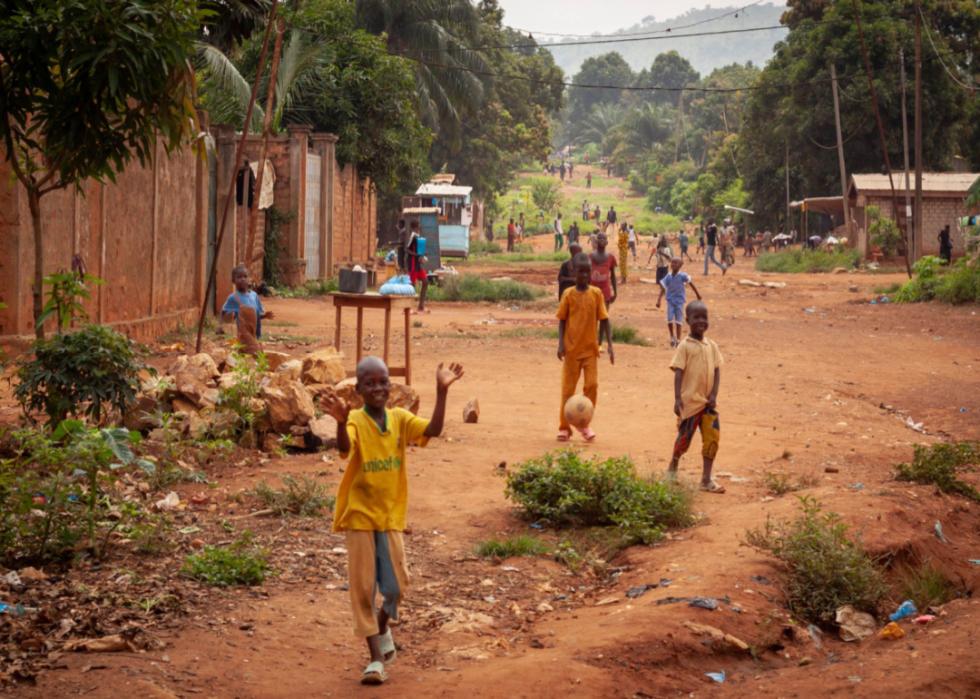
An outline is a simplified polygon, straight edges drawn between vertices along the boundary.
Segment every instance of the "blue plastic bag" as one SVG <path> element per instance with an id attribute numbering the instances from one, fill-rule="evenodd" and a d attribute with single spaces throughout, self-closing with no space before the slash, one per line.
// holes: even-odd
<path id="1" fill-rule="evenodd" d="M 416 292 L 413 284 L 407 275 L 396 275 L 385 282 L 379 289 L 380 295 L 415 296 Z"/>

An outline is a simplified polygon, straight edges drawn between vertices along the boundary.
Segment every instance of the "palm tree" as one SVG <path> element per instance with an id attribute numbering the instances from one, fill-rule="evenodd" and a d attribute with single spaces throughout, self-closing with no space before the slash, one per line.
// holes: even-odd
<path id="1" fill-rule="evenodd" d="M 479 33 L 480 17 L 475 7 L 467 0 L 356 0 L 356 19 L 358 26 L 373 34 L 385 34 L 390 52 L 404 56 L 414 62 L 416 83 L 423 122 L 435 131 L 448 127 L 457 130 L 464 114 L 476 114 L 484 98 L 484 85 L 480 75 L 489 71 L 480 53 L 467 47 L 467 43 L 476 44 Z"/>
<path id="2" fill-rule="evenodd" d="M 618 103 L 601 103 L 594 105 L 588 116 L 579 128 L 576 143 L 580 145 L 591 143 L 601 144 L 608 135 L 622 123 L 624 115 L 624 108 Z"/>

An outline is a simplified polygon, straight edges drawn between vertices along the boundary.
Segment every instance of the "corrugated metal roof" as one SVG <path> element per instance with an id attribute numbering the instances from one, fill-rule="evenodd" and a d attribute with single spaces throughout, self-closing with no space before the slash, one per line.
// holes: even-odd
<path id="1" fill-rule="evenodd" d="M 444 184 L 453 184 L 455 181 L 455 174 L 449 173 L 437 173 L 430 178 L 430 182 Z"/>
<path id="2" fill-rule="evenodd" d="M 439 207 L 410 207 L 402 209 L 402 214 L 416 214 L 437 213 L 441 212 Z"/>
<path id="3" fill-rule="evenodd" d="M 974 182 L 980 177 L 980 173 L 938 172 L 924 172 L 922 178 L 922 192 L 941 193 L 961 193 L 965 195 Z M 888 174 L 852 174 L 851 179 L 852 186 L 862 193 L 875 192 L 891 193 Z M 905 176 L 904 171 L 895 171 L 893 176 L 896 192 L 900 194 L 904 191 Z M 910 188 L 914 188 L 914 173 L 909 174 Z"/>
<path id="4" fill-rule="evenodd" d="M 462 197 L 469 196 L 473 188 L 469 186 L 464 186 L 434 183 L 425 183 L 418 188 L 415 194 L 421 196 L 458 196 Z"/>

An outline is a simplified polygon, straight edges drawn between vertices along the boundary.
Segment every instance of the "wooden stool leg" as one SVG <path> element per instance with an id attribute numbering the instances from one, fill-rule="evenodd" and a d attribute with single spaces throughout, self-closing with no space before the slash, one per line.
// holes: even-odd
<path id="1" fill-rule="evenodd" d="M 341 345 L 341 325 L 342 307 L 338 305 L 336 306 L 335 321 L 336 326 L 335 329 L 335 347 L 339 352 Z"/>
<path id="2" fill-rule="evenodd" d="M 357 363 L 359 363 L 362 357 L 363 319 L 363 308 L 358 306 L 357 311 L 356 342 L 357 346 L 356 355 Z"/>
<path id="3" fill-rule="evenodd" d="M 407 385 L 411 385 L 412 381 L 411 374 L 411 331 L 410 308 L 404 308 L 404 315 L 405 337 L 405 376 Z"/>
<path id="4" fill-rule="evenodd" d="M 384 335 L 383 358 L 387 366 L 389 360 L 389 348 L 391 325 L 391 308 L 390 305 L 385 307 L 384 318 Z"/>

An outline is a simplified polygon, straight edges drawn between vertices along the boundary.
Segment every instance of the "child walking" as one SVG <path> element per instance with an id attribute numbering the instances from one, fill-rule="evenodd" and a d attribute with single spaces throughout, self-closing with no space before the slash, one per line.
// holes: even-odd
<path id="1" fill-rule="evenodd" d="M 659 281 L 661 287 L 656 306 L 659 310 L 665 294 L 667 298 L 667 322 L 670 339 L 670 345 L 673 349 L 680 344 L 684 310 L 686 299 L 686 285 L 690 285 L 698 300 L 701 301 L 701 296 L 689 275 L 681 270 L 684 261 L 676 255 L 670 262 L 670 272 Z M 676 339 L 674 331 L 676 325 Z"/>
<path id="2" fill-rule="evenodd" d="M 261 336 L 261 322 L 262 318 L 273 319 L 273 314 L 264 310 L 261 300 L 257 293 L 250 289 L 250 274 L 248 268 L 242 264 L 234 268 L 232 272 L 232 279 L 235 289 L 229 296 L 222 307 L 221 316 L 223 322 L 236 321 L 237 329 L 237 339 L 242 353 L 252 355 L 256 354 L 262 349 L 258 341 Z"/>
<path id="3" fill-rule="evenodd" d="M 714 481 L 711 476 L 720 441 L 720 423 L 716 405 L 720 382 L 720 369 L 723 363 L 723 359 L 716 343 L 703 337 L 708 328 L 708 309 L 701 300 L 689 303 L 686 309 L 686 319 L 690 328 L 689 334 L 676 350 L 670 366 L 674 373 L 674 412 L 678 417 L 678 432 L 667 474 L 669 478 L 676 479 L 680 459 L 689 448 L 695 431 L 701 430 L 703 466 L 700 490 L 713 493 L 724 493 L 725 489 Z"/>
<path id="4" fill-rule="evenodd" d="M 606 252 L 608 239 L 605 233 L 599 232 L 596 236 L 595 251 L 589 256 L 591 272 L 590 283 L 601 291 L 605 303 L 608 307 L 616 300 L 618 293 L 616 274 L 617 260 L 614 256 Z"/>
<path id="5" fill-rule="evenodd" d="M 464 375 L 462 366 L 455 363 L 446 368 L 440 363 L 436 371 L 437 393 L 431 421 L 420 418 L 403 408 L 386 408 L 390 390 L 389 370 L 378 357 L 366 357 L 357 364 L 355 389 L 364 401 L 364 408 L 354 410 L 335 394 L 328 394 L 322 401 L 323 409 L 337 420 L 337 447 L 342 456 L 351 457 L 336 496 L 333 530 L 346 532 L 350 597 L 352 603 L 355 635 L 366 639 L 371 659 L 360 677 L 363 684 L 379 685 L 388 679 L 384 663 L 394 661 L 396 651 L 388 621 L 397 619 L 397 606 L 409 581 L 409 575 L 402 534 L 406 527 L 407 491 L 406 446 L 416 441 L 421 446 L 442 433 L 448 388 Z M 375 607 L 375 590 L 382 596 L 381 609 Z"/>
<path id="6" fill-rule="evenodd" d="M 575 392 L 580 375 L 584 374 L 583 392 L 596 406 L 598 387 L 598 365 L 599 345 L 604 335 L 607 339 L 610 363 L 614 364 L 614 353 L 608 315 L 602 291 L 589 283 L 592 272 L 590 258 L 583 253 L 577 253 L 573 261 L 575 273 L 575 286 L 566 290 L 562 296 L 557 314 L 558 322 L 558 343 L 557 356 L 563 363 L 558 441 L 567 442 L 571 436 L 571 429 L 564 413 L 564 405 Z M 591 442 L 597 436 L 590 426 L 579 430 L 585 440 Z"/>

